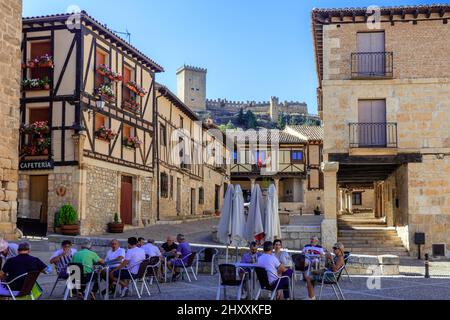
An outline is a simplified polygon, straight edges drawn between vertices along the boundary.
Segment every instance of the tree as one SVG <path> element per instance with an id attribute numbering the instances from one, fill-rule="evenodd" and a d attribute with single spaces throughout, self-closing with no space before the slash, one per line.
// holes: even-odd
<path id="1" fill-rule="evenodd" d="M 240 108 L 240 110 L 238 114 L 237 120 L 237 124 L 242 126 L 245 125 L 246 121 L 243 109 L 244 108 Z"/>
<path id="2" fill-rule="evenodd" d="M 250 110 L 248 110 L 244 117 L 245 117 L 245 125 L 247 129 L 256 129 L 258 125 L 256 117 L 254 113 Z"/>
<path id="3" fill-rule="evenodd" d="M 277 127 L 280 130 L 284 130 L 286 125 L 286 118 L 284 114 L 285 113 L 280 113 L 278 118 Z"/>
<path id="4" fill-rule="evenodd" d="M 233 124 L 230 119 L 230 121 L 225 125 L 225 124 L 220 125 L 219 128 L 222 132 L 226 132 L 226 130 L 230 130 L 235 129 L 235 128 Z"/>

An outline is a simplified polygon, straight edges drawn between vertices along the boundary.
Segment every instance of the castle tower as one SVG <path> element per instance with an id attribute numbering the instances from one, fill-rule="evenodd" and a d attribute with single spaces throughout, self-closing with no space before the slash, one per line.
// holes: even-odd
<path id="1" fill-rule="evenodd" d="M 189 107 L 194 111 L 206 111 L 206 81 L 207 69 L 206 69 L 185 65 L 177 70 L 177 97 L 181 100 Z"/>
<path id="2" fill-rule="evenodd" d="M 279 113 L 279 99 L 276 97 L 271 97 L 270 101 L 269 112 L 270 118 L 272 122 L 276 122 L 278 121 Z"/>

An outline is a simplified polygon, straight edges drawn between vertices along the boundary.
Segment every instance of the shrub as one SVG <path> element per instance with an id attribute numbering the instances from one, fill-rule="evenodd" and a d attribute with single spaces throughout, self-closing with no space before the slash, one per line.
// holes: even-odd
<path id="1" fill-rule="evenodd" d="M 57 213 L 57 226 L 70 225 L 76 225 L 78 222 L 78 218 L 77 213 L 75 209 L 72 205 L 68 204 L 60 208 Z"/>

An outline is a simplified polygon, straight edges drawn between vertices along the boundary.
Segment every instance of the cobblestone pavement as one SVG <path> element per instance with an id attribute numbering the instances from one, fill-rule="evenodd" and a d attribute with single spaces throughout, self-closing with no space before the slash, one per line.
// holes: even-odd
<path id="1" fill-rule="evenodd" d="M 424 279 L 423 261 L 411 258 L 402 258 L 400 269 L 402 276 L 386 276 L 375 278 L 364 276 L 351 276 L 351 283 L 345 275 L 340 283 L 345 297 L 350 300 L 425 300 L 450 300 L 450 261 L 436 261 L 430 262 L 430 279 Z M 163 283 L 161 287 L 162 293 L 158 293 L 155 286 L 151 287 L 152 296 L 143 299 L 156 300 L 215 300 L 218 282 L 218 275 L 209 275 L 199 274 L 198 280 L 191 283 L 184 281 L 179 281 L 172 283 Z M 46 241 L 31 241 L 32 249 L 32 255 L 36 256 L 48 263 L 51 254 L 48 250 L 48 245 Z M 43 275 L 39 277 L 39 282 L 44 289 L 43 299 L 49 299 L 48 295 L 56 279 L 55 275 Z M 295 298 L 299 300 L 306 298 L 306 289 L 303 281 L 297 281 L 295 288 Z M 61 300 L 64 285 L 61 281 L 51 300 Z M 323 299 L 336 299 L 333 290 L 329 287 L 325 287 L 323 293 Z M 228 294 L 230 299 L 235 299 L 237 290 L 230 288 Z M 136 295 L 124 299 L 137 299 Z M 317 295 L 320 290 L 317 286 Z"/>

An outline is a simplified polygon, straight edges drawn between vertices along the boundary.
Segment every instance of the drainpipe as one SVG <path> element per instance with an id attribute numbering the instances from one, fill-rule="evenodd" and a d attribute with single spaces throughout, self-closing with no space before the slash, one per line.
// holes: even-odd
<path id="1" fill-rule="evenodd" d="M 160 176 L 159 153 L 159 132 L 158 109 L 158 99 L 162 97 L 166 94 L 166 89 L 162 88 L 159 95 L 155 99 L 153 106 L 154 110 L 153 111 L 153 126 L 154 130 L 153 141 L 153 167 L 156 163 L 156 194 L 157 194 L 156 198 L 157 206 L 156 210 L 157 216 L 157 221 L 160 221 Z"/>

